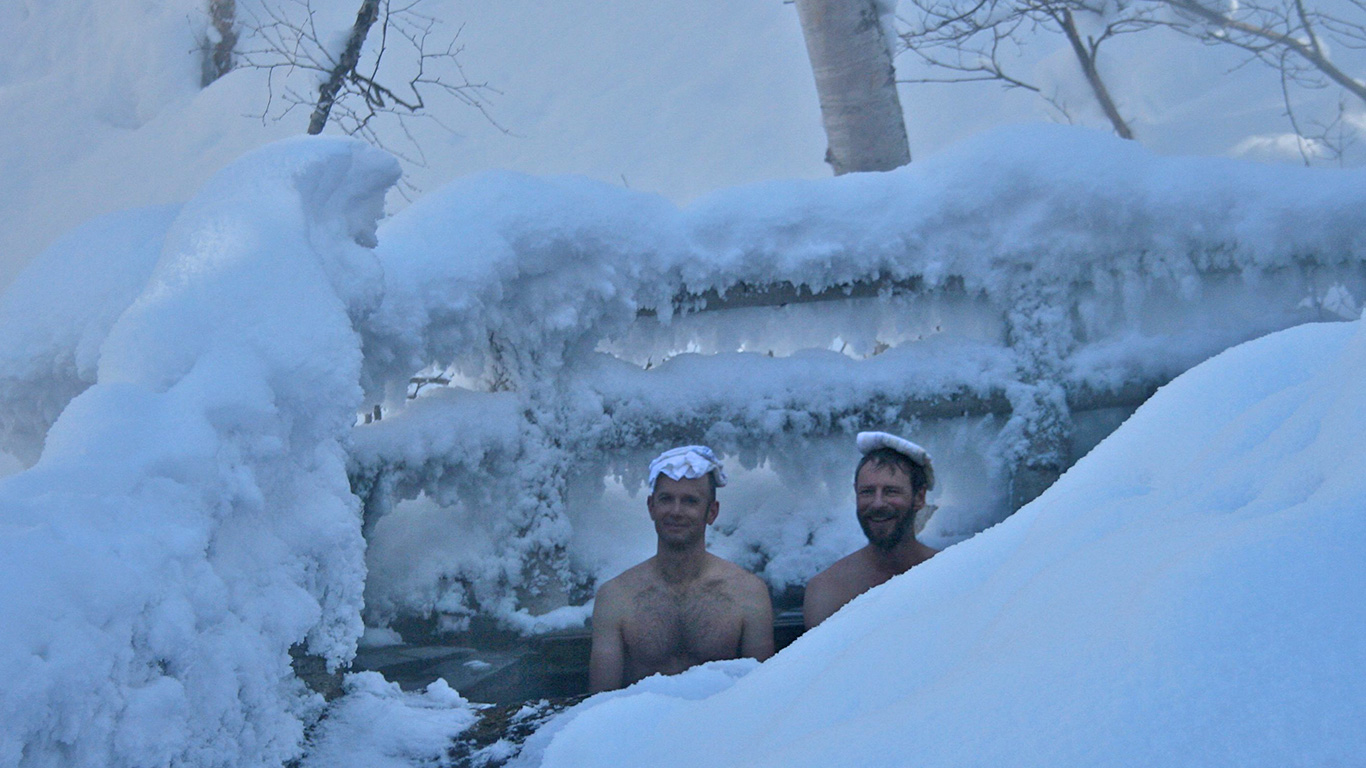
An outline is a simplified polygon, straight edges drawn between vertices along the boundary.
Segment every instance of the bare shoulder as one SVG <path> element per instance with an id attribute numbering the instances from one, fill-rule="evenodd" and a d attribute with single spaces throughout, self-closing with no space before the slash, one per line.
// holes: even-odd
<path id="1" fill-rule="evenodd" d="M 708 568 L 711 577 L 722 581 L 728 589 L 732 590 L 738 595 L 748 598 L 762 595 L 766 600 L 768 595 L 767 585 L 757 576 L 732 562 L 713 555 L 708 555 L 711 559 Z"/>
<path id="2" fill-rule="evenodd" d="M 631 568 L 601 584 L 596 591 L 594 612 L 621 610 L 641 591 L 647 587 L 651 579 L 651 572 L 646 561 Z"/>
<path id="3" fill-rule="evenodd" d="M 804 622 L 808 629 L 820 623 L 869 586 L 865 552 L 861 549 L 839 560 L 809 580 L 806 586 L 803 607 Z"/>
<path id="4" fill-rule="evenodd" d="M 864 549 L 862 548 L 838 560 L 812 578 L 809 582 L 807 588 L 808 592 L 814 587 L 819 588 L 830 588 L 844 583 L 862 573 L 866 570 Z"/>
<path id="5" fill-rule="evenodd" d="M 615 583 L 615 588 L 624 592 L 635 592 L 658 585 L 661 581 L 658 570 L 654 562 L 655 558 L 651 557 L 624 571 L 606 583 Z"/>

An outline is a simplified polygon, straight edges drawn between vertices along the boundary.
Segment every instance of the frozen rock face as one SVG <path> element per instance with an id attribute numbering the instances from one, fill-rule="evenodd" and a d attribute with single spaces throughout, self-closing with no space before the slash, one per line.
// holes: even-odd
<path id="1" fill-rule="evenodd" d="M 659 198 L 577 178 L 536 178 L 504 173 L 462 179 L 388 220 L 380 231 L 387 294 L 365 326 L 367 387 L 388 409 L 383 423 L 357 427 L 352 469 L 373 530 L 367 602 L 371 620 L 435 613 L 456 629 L 481 613 L 528 632 L 580 621 L 583 611 L 536 616 L 562 602 L 587 599 L 588 587 L 651 554 L 654 545 L 640 490 L 649 457 L 672 445 L 702 442 L 724 453 L 736 480 L 721 492 L 722 513 L 711 535 L 713 550 L 761 574 L 777 591 L 798 584 L 862 543 L 852 512 L 853 434 L 863 428 L 908 433 L 931 450 L 942 477 L 925 535 L 941 546 L 986 529 L 1041 492 L 1159 386 L 1229 345 L 1306 321 L 1354 318 L 1356 298 L 1366 294 L 1362 172 L 1267 167 L 1239 161 L 1160 157 L 1105 134 L 1054 126 L 1000 131 L 895 172 L 808 182 L 775 182 L 720 192 L 682 210 Z M 408 401 L 409 377 L 428 365 L 434 383 Z"/>
<path id="2" fill-rule="evenodd" d="M 369 249 L 385 192 L 398 176 L 394 159 L 352 140 L 314 139 L 282 142 L 253 153 L 221 172 L 178 212 L 159 208 L 87 228 L 90 238 L 125 233 L 110 240 L 130 261 L 113 268 L 97 248 L 68 247 L 49 254 L 48 271 L 109 269 L 121 279 L 89 306 L 61 298 L 67 282 L 29 281 L 25 297 L 7 297 L 5 307 L 45 306 L 47 314 L 30 318 L 29 335 L 4 353 L 32 364 L 7 371 L 5 412 L 21 409 L 25 394 L 56 378 L 74 399 L 44 412 L 60 411 L 35 466 L 0 483 L 1 579 L 0 657 L 11 681 L 0 693 L 0 763 L 85 766 L 166 765 L 225 766 L 277 765 L 299 753 L 304 724 L 321 703 L 291 673 L 289 649 L 300 643 L 335 666 L 355 652 L 365 571 L 358 505 L 348 486 L 344 445 L 360 403 L 360 339 L 352 326 L 377 304 L 382 287 L 380 267 Z M 43 325 L 63 332 L 44 337 L 32 329 Z"/>

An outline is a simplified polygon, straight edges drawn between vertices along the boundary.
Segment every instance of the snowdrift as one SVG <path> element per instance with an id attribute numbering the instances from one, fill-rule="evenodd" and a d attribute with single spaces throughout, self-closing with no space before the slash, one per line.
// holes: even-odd
<path id="1" fill-rule="evenodd" d="M 41 766 L 276 765 L 299 754 L 305 722 L 315 719 L 322 698 L 308 692 L 290 670 L 290 648 L 299 644 L 334 665 L 350 660 L 362 630 L 359 614 L 365 573 L 358 503 L 349 490 L 343 446 L 360 404 L 360 339 L 351 324 L 378 302 L 383 282 L 370 248 L 385 192 L 399 175 L 393 159 L 354 140 L 292 140 L 260 150 L 224 170 L 178 212 L 155 208 L 91 226 L 84 234 L 106 237 L 111 258 L 70 245 L 46 256 L 50 280 L 26 282 L 30 292 L 7 296 L 6 311 L 33 307 L 25 322 L 5 325 L 8 358 L 33 363 L 8 370 L 6 413 L 49 402 L 52 396 L 28 398 L 54 380 L 81 393 L 59 410 L 36 466 L 0 482 L 0 659 L 8 680 L 0 691 L 0 764 Z M 72 269 L 108 269 L 104 294 L 64 298 Z"/>
<path id="2" fill-rule="evenodd" d="M 530 739 L 519 764 L 546 766 L 722 766 L 1183 765 L 1222 766 L 1351 765 L 1366 751 L 1366 630 L 1366 561 L 1359 556 L 1366 543 L 1366 446 L 1361 437 L 1366 411 L 1366 325 L 1360 323 L 1301 326 L 1231 349 L 1174 380 L 1036 501 L 1006 521 L 861 597 L 762 666 L 711 665 L 668 680 L 650 678 L 624 693 L 595 697 Z"/>

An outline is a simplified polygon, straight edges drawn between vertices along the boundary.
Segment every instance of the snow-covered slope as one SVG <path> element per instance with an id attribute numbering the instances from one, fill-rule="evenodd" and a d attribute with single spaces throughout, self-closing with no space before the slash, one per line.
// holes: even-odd
<path id="1" fill-rule="evenodd" d="M 547 766 L 961 766 L 1319 766 L 1356 764 L 1366 747 L 1366 603 L 1365 516 L 1366 445 L 1361 438 L 1366 411 L 1366 324 L 1305 325 L 1234 348 L 1171 382 L 1043 496 L 1012 518 L 865 595 L 774 658 L 727 686 L 716 683 L 746 670 L 699 668 L 673 680 L 646 679 L 630 692 L 591 699 L 530 740 L 522 764 Z"/>

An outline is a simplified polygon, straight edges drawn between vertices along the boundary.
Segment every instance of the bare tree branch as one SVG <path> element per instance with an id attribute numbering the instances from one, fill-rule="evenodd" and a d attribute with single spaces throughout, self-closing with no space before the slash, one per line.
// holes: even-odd
<path id="1" fill-rule="evenodd" d="M 1098 62 L 1102 44 L 1116 35 L 1140 31 L 1153 25 L 1140 14 L 1132 12 L 1108 23 L 1098 36 L 1083 38 L 1073 13 L 1100 14 L 1080 0 L 912 0 L 902 6 L 913 9 L 911 17 L 899 17 L 903 27 L 901 38 L 905 50 L 935 70 L 950 73 L 945 76 L 902 79 L 904 83 L 997 81 L 1007 88 L 1018 88 L 1037 93 L 1070 121 L 1070 110 L 1055 96 L 1047 95 L 1042 88 L 1012 70 L 1006 63 L 1007 55 L 1018 52 L 1027 37 L 1043 32 L 1060 33 L 1065 36 L 1096 100 L 1119 136 L 1133 138 L 1133 131 L 1125 121 L 1102 78 Z"/>
<path id="2" fill-rule="evenodd" d="M 1341 67 L 1330 54 L 1336 50 L 1366 50 L 1366 0 L 1342 0 L 1330 12 L 1315 5 L 1315 0 L 1035 0 L 904 0 L 901 37 L 906 50 L 931 68 L 931 74 L 902 81 L 916 83 L 997 81 L 1007 88 L 1022 88 L 1038 94 L 1066 118 L 1069 106 L 1013 69 L 1015 55 L 1038 34 L 1056 33 L 1065 38 L 1097 104 L 1118 135 L 1132 139 L 1133 132 L 1102 75 L 1100 56 L 1103 45 L 1115 37 L 1163 26 L 1210 46 L 1231 47 L 1246 55 L 1234 70 L 1256 61 L 1272 69 L 1279 77 L 1281 98 L 1302 159 L 1343 162 L 1346 149 L 1354 143 L 1360 130 L 1352 128 L 1347 103 L 1340 101 L 1335 115 L 1323 116 L 1323 106 L 1312 107 L 1320 116 L 1313 117 L 1304 95 L 1328 88 L 1341 88 L 1348 99 L 1366 103 L 1366 81 Z"/>
<path id="3" fill-rule="evenodd" d="M 1099 41 L 1092 39 L 1089 44 L 1083 42 L 1077 29 L 1071 9 L 1064 6 L 1061 10 L 1061 17 L 1056 17 L 1081 67 L 1091 89 L 1102 109 L 1112 125 L 1117 135 L 1125 139 L 1134 139 L 1133 132 L 1118 110 L 1097 68 L 1096 60 L 1098 55 Z"/>
<path id="4" fill-rule="evenodd" d="M 1153 0 L 1204 23 L 1214 30 L 1178 23 L 1170 24 L 1173 28 L 1206 42 L 1232 45 L 1255 54 L 1293 78 L 1303 77 L 1297 65 L 1307 65 L 1366 103 L 1366 83 L 1340 69 L 1326 53 L 1316 30 L 1317 22 L 1323 18 L 1327 27 L 1334 29 L 1341 40 L 1360 46 L 1366 39 L 1366 23 L 1329 17 L 1307 8 L 1302 0 L 1290 0 L 1290 7 L 1273 4 L 1244 3 L 1237 6 L 1237 16 L 1202 5 L 1198 0 Z M 1282 50 L 1295 54 L 1299 61 L 1277 57 L 1276 52 Z"/>

